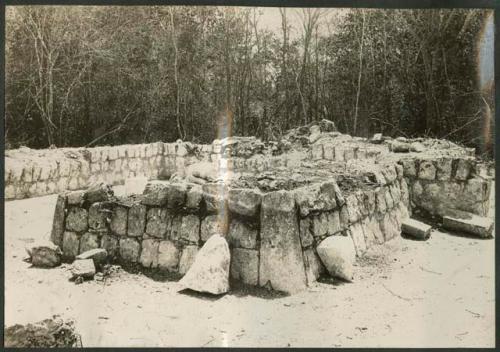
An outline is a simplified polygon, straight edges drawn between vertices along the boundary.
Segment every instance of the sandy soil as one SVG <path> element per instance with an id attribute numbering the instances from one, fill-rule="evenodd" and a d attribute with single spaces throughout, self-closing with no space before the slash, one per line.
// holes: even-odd
<path id="1" fill-rule="evenodd" d="M 175 282 L 156 280 L 144 275 L 124 272 L 104 282 L 92 281 L 77 285 L 68 281 L 66 268 L 36 269 L 21 260 L 26 256 L 24 246 L 35 239 L 48 238 L 56 196 L 5 202 L 5 324 L 24 323 L 42 320 L 55 314 L 74 319 L 84 347 L 193 346 L 294 347 L 298 346 L 341 347 L 494 347 L 495 337 L 494 241 L 460 237 L 436 231 L 426 243 L 401 238 L 376 250 L 357 264 L 355 283 L 318 283 L 306 291 L 293 296 L 283 297 L 267 294 L 263 291 L 238 289 L 219 298 L 209 298 L 199 295 L 177 293 Z"/>

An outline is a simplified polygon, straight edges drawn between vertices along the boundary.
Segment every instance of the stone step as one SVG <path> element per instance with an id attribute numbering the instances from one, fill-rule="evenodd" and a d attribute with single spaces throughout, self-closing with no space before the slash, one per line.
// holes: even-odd
<path id="1" fill-rule="evenodd" d="M 429 239 L 432 226 L 426 224 L 415 219 L 407 218 L 402 223 L 402 232 L 410 236 L 419 239 L 424 240 Z"/>
<path id="2" fill-rule="evenodd" d="M 493 237 L 493 232 L 494 222 L 492 218 L 481 217 L 474 214 L 461 212 L 459 215 L 449 215 L 443 217 L 443 227 L 450 230 L 458 231 L 462 232 L 482 238 L 489 238 Z"/>

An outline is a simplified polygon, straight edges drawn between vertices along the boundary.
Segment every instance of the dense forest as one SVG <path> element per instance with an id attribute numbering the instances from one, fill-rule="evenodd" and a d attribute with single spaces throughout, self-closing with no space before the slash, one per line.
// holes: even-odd
<path id="1" fill-rule="evenodd" d="M 335 122 L 340 131 L 366 137 L 378 131 L 390 136 L 425 136 L 448 139 L 484 150 L 485 135 L 491 136 L 493 103 L 491 91 L 487 94 L 479 89 L 476 58 L 478 37 L 490 12 L 482 10 L 395 10 L 353 9 L 336 16 L 335 10 L 315 9 L 279 9 L 279 30 L 270 30 L 260 25 L 262 8 L 187 7 L 75 7 L 28 6 L 7 8 L 6 39 L 6 146 L 12 148 L 24 145 L 34 148 L 99 145 L 184 140 L 210 143 L 225 126 L 235 135 L 256 135 L 264 140 L 277 139 L 287 129 L 325 118 Z"/>

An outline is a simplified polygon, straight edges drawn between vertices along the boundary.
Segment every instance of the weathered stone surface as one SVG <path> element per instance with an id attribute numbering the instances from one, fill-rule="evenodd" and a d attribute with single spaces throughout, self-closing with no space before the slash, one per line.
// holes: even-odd
<path id="1" fill-rule="evenodd" d="M 254 250 L 241 248 L 233 248 L 231 254 L 231 261 L 230 270 L 231 278 L 238 280 L 246 284 L 255 286 L 258 285 L 259 256 L 258 250 Z"/>
<path id="2" fill-rule="evenodd" d="M 59 246 L 49 241 L 38 241 L 31 244 L 25 248 L 29 255 L 31 260 L 31 264 L 36 267 L 55 267 L 60 265 L 62 257 L 62 252 Z"/>
<path id="3" fill-rule="evenodd" d="M 276 290 L 287 292 L 296 292 L 306 287 L 307 283 L 301 249 L 294 197 L 292 193 L 283 191 L 269 192 L 263 196 L 261 208 L 261 239 L 259 281 L 259 286 L 269 285 Z"/>
<path id="4" fill-rule="evenodd" d="M 184 289 L 189 289 L 200 292 L 206 292 L 217 295 L 229 291 L 230 254 L 229 247 L 224 237 L 218 235 L 214 235 L 205 243 L 196 256 L 195 260 L 183 278 L 180 280 L 179 285 Z"/>
<path id="5" fill-rule="evenodd" d="M 227 231 L 224 231 L 228 224 L 224 224 L 225 219 L 217 215 L 209 215 L 201 221 L 201 227 L 200 232 L 201 240 L 204 242 L 208 240 L 208 238 L 214 234 L 222 234 Z"/>
<path id="6" fill-rule="evenodd" d="M 381 229 L 384 235 L 385 241 L 387 241 L 399 235 L 400 235 L 401 231 L 400 227 L 399 227 L 397 222 L 395 219 L 393 211 L 392 211 L 385 214 L 380 224 Z"/>
<path id="7" fill-rule="evenodd" d="M 76 257 L 77 260 L 90 259 L 92 259 L 96 268 L 100 268 L 102 265 L 106 263 L 108 255 L 107 251 L 103 248 L 96 248 L 81 253 L 77 256 Z"/>
<path id="8" fill-rule="evenodd" d="M 158 264 L 159 268 L 164 269 L 170 271 L 176 271 L 179 266 L 179 264 L 181 253 L 179 249 L 172 241 L 167 240 L 165 241 L 161 241 L 157 250 L 158 252 Z"/>
<path id="9" fill-rule="evenodd" d="M 220 183 L 209 183 L 202 185 L 203 196 L 206 206 L 206 208 L 209 213 L 226 212 L 227 210 L 227 199 L 228 189 L 224 184 Z"/>
<path id="10" fill-rule="evenodd" d="M 436 177 L 436 168 L 433 163 L 432 160 L 421 160 L 419 166 L 418 176 L 420 179 L 429 180 L 434 180 Z"/>
<path id="11" fill-rule="evenodd" d="M 96 272 L 94 261 L 91 259 L 78 259 L 80 260 L 75 260 L 72 264 L 70 268 L 71 275 L 71 279 L 74 279 L 78 277 L 87 278 L 93 278 Z"/>
<path id="12" fill-rule="evenodd" d="M 167 210 L 164 208 L 150 208 L 147 213 L 147 219 L 146 232 L 148 236 L 159 238 L 166 238 L 168 229 L 170 225 L 169 226 L 168 220 L 170 219 L 167 215 Z"/>
<path id="13" fill-rule="evenodd" d="M 159 247 L 160 241 L 155 239 L 146 239 L 142 241 L 142 248 L 139 261 L 142 266 L 148 268 L 154 268 L 158 267 L 159 259 Z"/>
<path id="14" fill-rule="evenodd" d="M 308 218 L 301 219 L 300 222 L 300 236 L 301 244 L 303 248 L 306 248 L 310 246 L 314 243 L 313 232 L 312 232 L 313 227 L 311 218 L 307 217 Z"/>
<path id="15" fill-rule="evenodd" d="M 471 161 L 466 159 L 458 159 L 456 168 L 455 177 L 458 180 L 466 180 L 469 176 L 471 169 Z"/>
<path id="16" fill-rule="evenodd" d="M 91 204 L 97 202 L 103 202 L 111 200 L 114 198 L 114 193 L 111 186 L 107 184 L 103 183 L 97 183 L 90 186 L 86 191 L 84 196 L 87 202 Z"/>
<path id="17" fill-rule="evenodd" d="M 346 204 L 347 210 L 349 217 L 349 221 L 350 223 L 354 223 L 358 221 L 359 220 L 361 216 L 356 195 L 354 194 L 350 194 L 346 199 Z"/>
<path id="18" fill-rule="evenodd" d="M 67 204 L 70 205 L 75 205 L 79 206 L 83 204 L 85 200 L 85 191 L 79 190 L 77 191 L 73 191 L 68 193 L 67 196 Z"/>
<path id="19" fill-rule="evenodd" d="M 452 170 L 452 159 L 448 158 L 440 158 L 435 161 L 436 168 L 436 179 L 442 181 L 446 181 L 450 179 L 451 178 Z"/>
<path id="20" fill-rule="evenodd" d="M 119 253 L 122 260 L 126 262 L 131 262 L 133 263 L 138 262 L 141 248 L 140 249 L 140 244 L 136 239 L 132 238 L 120 238 L 119 243 Z"/>
<path id="21" fill-rule="evenodd" d="M 179 209 L 185 206 L 186 202 L 186 196 L 188 188 L 187 189 L 187 184 L 183 183 L 173 183 L 169 185 L 167 193 L 168 195 L 168 199 L 167 204 L 168 208 L 173 209 Z"/>
<path id="22" fill-rule="evenodd" d="M 128 212 L 128 208 L 120 206 L 116 206 L 113 210 L 111 217 L 110 228 L 113 233 L 122 236 L 126 236 L 127 232 Z"/>
<path id="23" fill-rule="evenodd" d="M 107 229 L 107 225 L 111 217 L 112 212 L 110 204 L 106 203 L 99 202 L 93 204 L 89 207 L 89 211 L 88 218 L 89 228 L 94 229 L 92 230 L 102 231 Z"/>
<path id="24" fill-rule="evenodd" d="M 144 190 L 143 195 L 142 204 L 150 206 L 161 207 L 167 204 L 169 188 L 169 183 L 165 181 L 150 181 L 146 186 Z"/>
<path id="25" fill-rule="evenodd" d="M 330 181 L 299 188 L 295 190 L 294 195 L 302 217 L 308 216 L 311 212 L 334 210 L 337 206 L 336 199 L 336 193 L 338 193 L 338 187 L 334 181 Z"/>
<path id="26" fill-rule="evenodd" d="M 119 251 L 119 246 L 118 239 L 117 237 L 110 235 L 106 234 L 102 236 L 101 241 L 101 247 L 106 250 L 110 259 L 114 260 L 118 257 Z"/>
<path id="27" fill-rule="evenodd" d="M 251 249 L 257 248 L 257 240 L 258 230 L 252 227 L 247 224 L 236 219 L 232 219 L 231 222 L 228 234 L 228 241 L 232 247 Z"/>
<path id="28" fill-rule="evenodd" d="M 131 206 L 128 212 L 127 234 L 128 236 L 137 237 L 142 236 L 145 230 L 147 209 L 144 205 L 135 203 Z"/>
<path id="29" fill-rule="evenodd" d="M 326 269 L 331 276 L 337 277 L 349 281 L 353 281 L 354 268 L 354 264 L 357 252 L 351 238 L 347 236 L 330 236 L 324 240 L 318 245 L 317 250 L 319 256 Z"/>
<path id="30" fill-rule="evenodd" d="M 403 166 L 404 174 L 404 176 L 409 177 L 416 177 L 417 175 L 417 169 L 415 164 L 415 160 L 411 159 L 405 159 L 400 161 Z"/>
<path id="31" fill-rule="evenodd" d="M 324 271 L 325 269 L 319 257 L 316 252 L 311 248 L 307 248 L 309 249 L 305 249 L 303 253 L 306 272 L 306 276 L 308 285 L 310 285 L 315 282 Z"/>
<path id="32" fill-rule="evenodd" d="M 237 214 L 250 217 L 254 217 L 257 213 L 259 209 L 260 204 L 262 195 L 260 191 L 252 189 L 230 189 L 228 193 L 228 206 L 230 211 Z"/>
<path id="33" fill-rule="evenodd" d="M 314 216 L 312 220 L 312 232 L 314 237 L 321 237 L 319 238 L 326 236 L 328 233 L 328 218 L 326 213 L 321 213 L 319 214 Z"/>
<path id="34" fill-rule="evenodd" d="M 197 244 L 200 239 L 200 218 L 196 215 L 187 215 L 182 217 L 180 228 L 180 238 L 185 241 L 190 243 Z"/>
<path id="35" fill-rule="evenodd" d="M 88 211 L 82 208 L 78 208 L 72 207 L 69 211 L 66 218 L 66 231 L 83 232 L 88 229 Z"/>
<path id="36" fill-rule="evenodd" d="M 198 246 L 192 245 L 188 245 L 183 248 L 182 253 L 179 260 L 179 267 L 178 272 L 181 274 L 185 274 L 189 269 L 193 263 L 197 254 L 199 250 Z"/>
<path id="37" fill-rule="evenodd" d="M 57 199 L 55 208 L 54 213 L 51 234 L 50 239 L 55 245 L 62 246 L 63 236 L 64 231 L 65 227 L 65 216 L 66 200 L 66 196 L 60 194 Z"/>
<path id="38" fill-rule="evenodd" d="M 341 231 L 342 229 L 340 222 L 340 216 L 339 211 L 332 211 L 334 212 L 327 213 L 328 232 L 329 236 L 337 233 Z"/>
<path id="39" fill-rule="evenodd" d="M 492 218 L 481 217 L 471 213 L 463 212 L 455 212 L 456 214 L 444 216 L 443 219 L 443 224 L 444 228 L 449 229 L 455 231 L 459 231 L 482 238 L 489 238 L 493 237 L 492 230 L 493 232 L 494 222 Z"/>
<path id="40" fill-rule="evenodd" d="M 193 185 L 189 191 L 187 192 L 186 199 L 186 207 L 189 209 L 194 210 L 198 210 L 200 206 L 200 203 L 203 197 L 202 187 L 199 185 Z"/>
<path id="41" fill-rule="evenodd" d="M 340 225 L 342 229 L 347 229 L 347 228 L 349 224 L 349 214 L 347 206 L 345 204 L 340 210 L 339 215 L 340 221 Z"/>
<path id="42" fill-rule="evenodd" d="M 362 227 L 360 223 L 356 223 L 351 225 L 348 231 L 348 233 L 350 236 L 354 245 L 355 250 L 358 257 L 360 257 L 365 253 L 367 248 Z"/>
<path id="43" fill-rule="evenodd" d="M 81 236 L 80 240 L 79 253 L 83 253 L 90 250 L 95 249 L 100 247 L 100 241 L 99 237 L 96 233 L 92 233 L 88 232 Z"/>
<path id="44" fill-rule="evenodd" d="M 79 250 L 80 240 L 78 234 L 74 232 L 66 231 L 63 235 L 62 252 L 63 250 L 63 258 L 68 259 L 74 259 L 75 256 L 79 254 Z"/>
<path id="45" fill-rule="evenodd" d="M 417 220 L 409 218 L 407 218 L 402 221 L 402 232 L 407 235 L 408 235 L 417 239 L 425 240 L 429 238 L 433 227 Z"/>

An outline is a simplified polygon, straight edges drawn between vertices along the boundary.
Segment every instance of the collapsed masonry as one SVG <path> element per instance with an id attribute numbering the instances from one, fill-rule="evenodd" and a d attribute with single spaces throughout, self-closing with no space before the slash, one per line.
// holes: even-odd
<path id="1" fill-rule="evenodd" d="M 113 259 L 184 274 L 190 266 L 199 248 L 214 232 L 226 235 L 231 251 L 231 276 L 249 285 L 270 286 L 274 289 L 289 292 L 301 290 L 318 278 L 324 268 L 316 253 L 316 246 L 329 236 L 349 236 L 353 241 L 357 256 L 362 256 L 366 250 L 400 235 L 402 222 L 412 211 L 423 210 L 428 214 L 442 217 L 457 209 L 483 216 L 488 213 L 493 173 L 492 167 L 475 159 L 473 150 L 460 147 L 448 141 L 425 139 L 399 139 L 376 138 L 369 140 L 338 133 L 331 122 L 324 120 L 317 125 L 305 126 L 292 130 L 279 142 L 264 143 L 253 137 L 233 137 L 214 141 L 210 146 L 179 142 L 107 147 L 35 151 L 29 154 L 23 150 L 9 151 L 6 158 L 6 198 L 10 199 L 73 190 L 59 195 L 54 217 L 52 240 L 61 247 L 67 260 L 71 260 L 80 253 L 99 247 L 105 248 Z M 145 175 L 151 180 L 143 194 L 115 197 L 106 187 L 85 189 L 99 182 L 121 185 L 126 179 Z"/>

